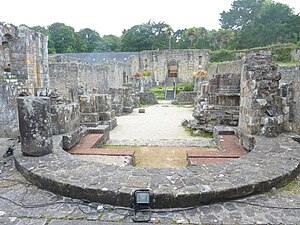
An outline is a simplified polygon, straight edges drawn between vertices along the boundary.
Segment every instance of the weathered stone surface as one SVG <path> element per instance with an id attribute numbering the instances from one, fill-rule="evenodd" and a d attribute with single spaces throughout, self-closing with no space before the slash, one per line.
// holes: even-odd
<path id="1" fill-rule="evenodd" d="M 46 97 L 18 97 L 18 112 L 20 127 L 20 136 L 22 147 L 22 152 L 27 155 L 34 156 L 42 156 L 51 153 L 53 150 L 52 131 L 51 122 L 50 103 L 50 99 Z"/>
<path id="2" fill-rule="evenodd" d="M 184 171 L 170 168 L 166 169 L 143 169 L 136 167 L 122 167 L 105 165 L 100 163 L 81 161 L 76 159 L 64 151 L 57 145 L 60 141 L 59 136 L 55 137 L 57 143 L 54 148 L 54 152 L 41 158 L 25 157 L 19 154 L 19 146 L 15 157 L 16 165 L 19 171 L 30 181 L 38 186 L 59 194 L 84 199 L 89 199 L 103 203 L 115 205 L 129 206 L 132 201 L 132 197 L 128 189 L 133 191 L 137 189 L 150 187 L 153 194 L 154 201 L 151 206 L 156 208 L 173 207 L 186 207 L 214 201 L 239 197 L 260 192 L 268 191 L 273 187 L 280 187 L 290 180 L 295 178 L 300 171 L 299 157 L 299 143 L 290 138 L 288 134 L 282 134 L 274 138 L 268 138 L 255 136 L 255 147 L 251 152 L 238 159 L 224 163 L 212 165 L 207 165 L 199 167 L 191 166 L 186 167 Z M 114 179 L 112 174 L 118 174 L 122 179 Z M 159 176 L 162 183 L 153 178 Z M 195 178 L 199 183 L 192 182 Z M 69 176 L 65 176 L 67 170 Z M 184 201 L 185 197 L 189 201 Z"/>
<path id="3" fill-rule="evenodd" d="M 66 133 L 73 130 L 78 128 L 80 125 L 80 113 L 79 104 L 77 103 L 71 103 L 67 104 L 51 105 L 51 110 L 52 130 L 53 134 L 56 135 Z"/>
<path id="4" fill-rule="evenodd" d="M 271 52 L 261 52 L 248 55 L 245 61 L 241 78 L 241 92 L 239 122 L 239 127 L 244 133 L 252 135 L 261 134 L 270 137 L 278 136 L 283 130 L 284 117 L 283 116 L 282 97 L 280 96 L 279 85 L 279 81 L 281 77 L 281 74 L 277 72 L 277 68 L 271 56 Z"/>
<path id="5" fill-rule="evenodd" d="M 19 133 L 18 127 L 17 108 L 17 97 L 21 94 L 34 95 L 36 89 L 49 87 L 48 60 L 48 41 L 47 37 L 41 34 L 37 33 L 25 26 L 21 26 L 17 27 L 11 24 L 0 22 L 0 113 L 0 137 L 17 137 Z"/>
<path id="6" fill-rule="evenodd" d="M 197 92 L 189 91 L 182 91 L 176 95 L 176 101 L 174 101 L 178 104 L 187 104 L 194 105 L 194 102 L 197 95 Z"/>

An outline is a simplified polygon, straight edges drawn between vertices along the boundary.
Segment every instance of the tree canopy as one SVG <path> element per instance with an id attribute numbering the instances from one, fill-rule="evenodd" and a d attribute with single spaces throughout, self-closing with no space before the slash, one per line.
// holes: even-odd
<path id="1" fill-rule="evenodd" d="M 151 20 L 145 23 L 135 25 L 128 29 L 124 29 L 121 36 L 107 35 L 100 36 L 98 32 L 90 28 L 84 28 L 76 33 L 74 28 L 63 23 L 54 23 L 46 27 L 37 26 L 32 28 L 36 31 L 49 36 L 48 49 L 49 53 L 88 52 L 135 51 L 162 49 L 182 49 L 195 48 L 217 50 L 222 50 L 241 49 L 266 46 L 281 43 L 289 43 L 300 44 L 300 16 L 295 14 L 293 10 L 287 5 L 269 0 L 234 0 L 229 10 L 220 13 L 220 20 L 221 29 L 217 30 L 208 30 L 201 26 L 201 21 L 199 21 L 199 27 L 184 28 L 175 30 L 168 24 L 164 22 L 155 22 Z"/>

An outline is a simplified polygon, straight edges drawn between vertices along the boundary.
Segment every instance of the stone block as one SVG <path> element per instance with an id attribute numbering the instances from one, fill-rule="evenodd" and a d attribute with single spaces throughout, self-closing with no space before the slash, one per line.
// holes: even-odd
<path id="1" fill-rule="evenodd" d="M 117 118 L 112 118 L 114 119 L 104 121 L 100 121 L 100 124 L 103 125 L 109 125 L 110 130 L 113 130 L 117 125 Z"/>
<path id="2" fill-rule="evenodd" d="M 89 123 L 98 122 L 99 120 L 99 114 L 97 113 L 81 113 L 80 118 L 80 122 L 83 123 L 87 123 L 85 122 Z"/>
<path id="3" fill-rule="evenodd" d="M 233 128 L 231 127 L 225 126 L 227 127 L 223 126 L 214 126 L 213 133 L 214 140 L 217 145 L 219 141 L 219 136 L 222 135 L 231 135 L 235 134 L 235 132 Z"/>
<path id="4" fill-rule="evenodd" d="M 75 129 L 79 127 L 80 125 L 80 117 L 79 104 L 77 103 L 70 103 L 72 104 L 67 104 L 51 105 L 51 109 L 52 127 L 52 131 L 54 135 L 66 133 Z"/>
<path id="5" fill-rule="evenodd" d="M 240 132 L 239 135 L 240 140 L 242 145 L 245 149 L 249 151 L 253 150 L 256 143 L 254 136 L 246 133 L 244 132 Z"/>
<path id="6" fill-rule="evenodd" d="M 99 120 L 102 121 L 110 120 L 114 117 L 112 117 L 112 112 L 100 112 L 99 115 Z"/>
<path id="7" fill-rule="evenodd" d="M 67 133 L 63 135 L 62 136 L 62 147 L 64 150 L 68 150 L 70 149 L 78 143 L 83 136 L 87 134 L 88 130 L 86 128 L 80 127 L 75 130 Z"/>
<path id="8" fill-rule="evenodd" d="M 145 108 L 141 108 L 137 111 L 140 113 L 145 113 Z"/>

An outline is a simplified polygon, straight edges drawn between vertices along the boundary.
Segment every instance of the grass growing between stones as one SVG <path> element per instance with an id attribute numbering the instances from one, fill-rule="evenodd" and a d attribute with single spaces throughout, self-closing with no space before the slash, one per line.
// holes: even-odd
<path id="1" fill-rule="evenodd" d="M 212 138 L 213 138 L 213 133 L 211 132 L 209 132 L 201 130 L 195 130 L 191 129 L 186 126 L 183 126 L 186 132 L 188 132 L 190 136 L 197 137 Z"/>
<path id="2" fill-rule="evenodd" d="M 300 175 L 298 175 L 298 177 L 293 181 L 284 186 L 283 187 L 278 189 L 277 194 L 280 195 L 300 195 Z"/>

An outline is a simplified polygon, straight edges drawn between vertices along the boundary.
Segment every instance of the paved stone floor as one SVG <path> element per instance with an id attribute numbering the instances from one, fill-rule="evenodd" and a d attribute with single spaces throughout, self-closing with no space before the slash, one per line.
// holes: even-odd
<path id="1" fill-rule="evenodd" d="M 6 148 L 8 141 L 1 140 L 0 177 L 0 224 L 14 225 L 19 224 L 26 225 L 30 224 L 35 225 L 56 225 L 60 224 L 73 225 L 85 224 L 89 225 L 100 224 L 110 225 L 111 224 L 132 224 L 132 208 L 127 208 L 117 207 L 73 199 L 56 195 L 50 192 L 37 188 L 29 183 L 16 171 L 12 157 L 4 158 L 2 156 Z M 225 202 L 182 209 L 157 209 L 153 210 L 150 223 L 169 224 L 268 224 L 300 224 L 300 176 L 298 179 L 286 187 L 263 194 Z"/>
<path id="2" fill-rule="evenodd" d="M 19 224 L 26 225 L 57 225 L 61 224 L 70 225 L 79 225 L 86 224 L 88 225 L 101 224 L 107 225 L 116 224 L 128 225 L 133 223 L 133 212 L 131 208 L 116 207 L 108 205 L 102 205 L 98 203 L 68 198 L 40 189 L 35 186 L 30 184 L 15 168 L 12 156 L 4 158 L 3 155 L 9 146 L 13 144 L 14 140 L 0 139 L 0 224 L 15 225 Z M 152 211 L 150 223 L 167 224 L 275 224 L 300 224 L 300 175 L 296 180 L 285 187 L 277 190 L 273 189 L 270 193 L 261 194 L 224 202 L 198 206 L 189 208 L 157 209 Z M 129 140 L 140 144 L 138 140 Z M 169 140 L 160 140 L 165 144 Z M 149 142 L 145 139 L 141 139 L 146 143 Z M 123 141 L 119 139 L 120 143 Z"/>

